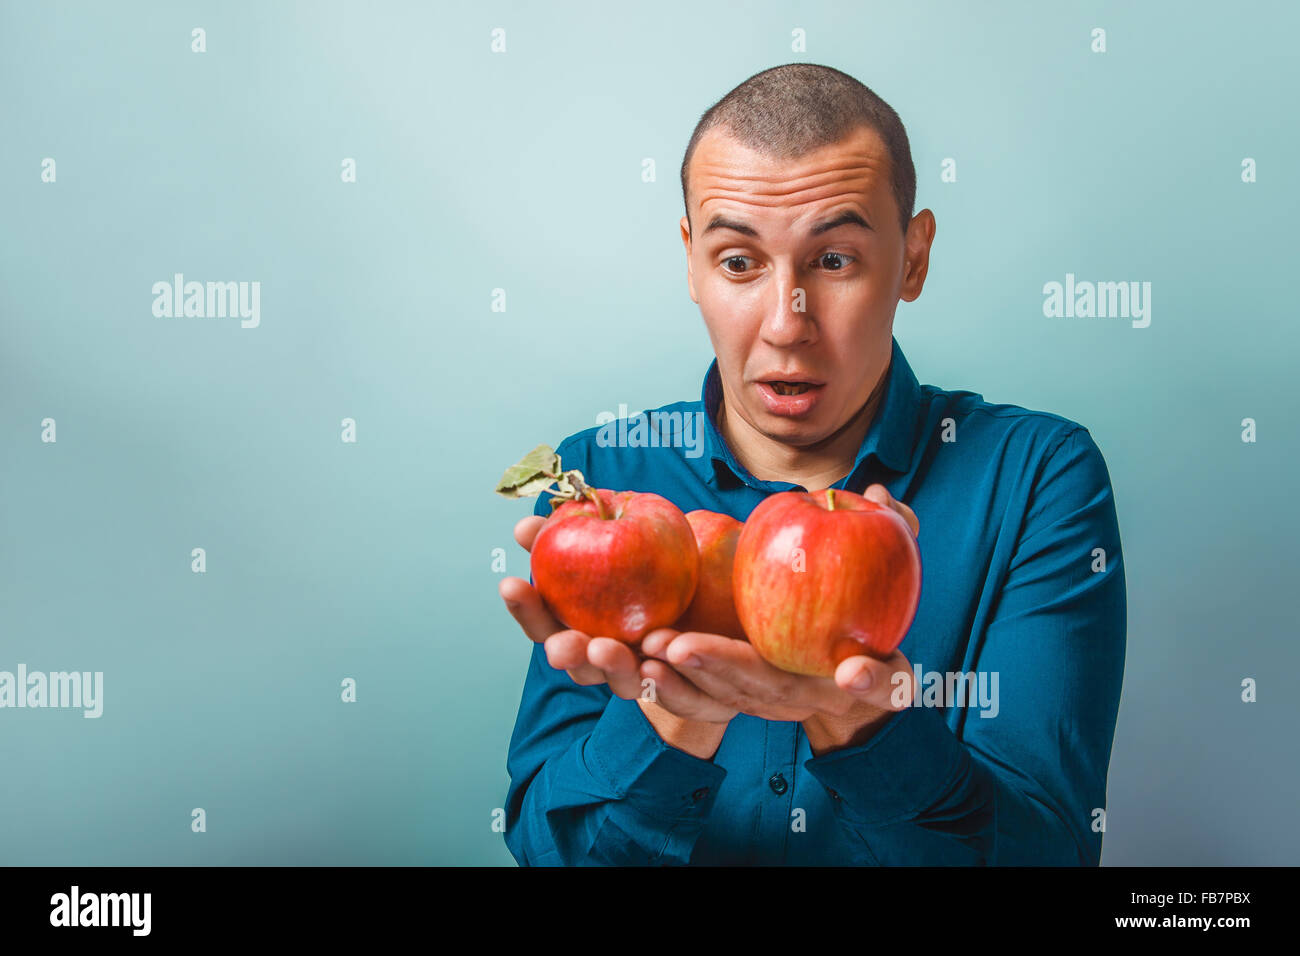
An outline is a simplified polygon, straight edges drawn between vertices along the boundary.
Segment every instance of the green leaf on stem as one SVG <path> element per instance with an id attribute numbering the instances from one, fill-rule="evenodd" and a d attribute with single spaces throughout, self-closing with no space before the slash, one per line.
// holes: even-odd
<path id="1" fill-rule="evenodd" d="M 494 491 L 498 494 L 510 498 L 532 497 L 538 495 L 557 480 L 563 481 L 559 457 L 549 445 L 541 444 L 532 450 L 517 463 L 506 470 Z"/>

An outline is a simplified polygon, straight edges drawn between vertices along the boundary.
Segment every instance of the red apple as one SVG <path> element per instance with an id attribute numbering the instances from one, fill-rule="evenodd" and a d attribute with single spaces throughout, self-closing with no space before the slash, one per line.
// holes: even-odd
<path id="1" fill-rule="evenodd" d="M 837 665 L 847 657 L 864 654 L 882 659 L 891 655 L 906 635 L 918 606 L 921 583 L 920 551 L 909 525 L 896 511 L 852 492 L 831 489 L 814 492 L 779 492 L 761 501 L 744 524 L 735 552 L 734 597 L 739 618 L 752 646 L 775 667 L 799 674 L 833 677 Z"/>
<path id="2" fill-rule="evenodd" d="M 700 562 L 692 528 L 680 510 L 667 499 L 652 493 L 590 489 L 599 497 L 600 505 L 585 496 L 564 502 L 550 515 L 535 538 L 530 554 L 534 583 L 545 603 L 565 626 L 587 633 L 636 644 L 651 629 L 673 625 L 690 603 L 697 586 Z"/>
<path id="3" fill-rule="evenodd" d="M 731 516 L 702 509 L 688 512 L 685 516 L 692 529 L 700 556 L 700 571 L 699 582 L 690 606 L 674 626 L 677 630 L 710 633 L 745 640 L 745 635 L 735 609 L 733 594 L 733 560 L 736 546 L 743 524 Z"/>

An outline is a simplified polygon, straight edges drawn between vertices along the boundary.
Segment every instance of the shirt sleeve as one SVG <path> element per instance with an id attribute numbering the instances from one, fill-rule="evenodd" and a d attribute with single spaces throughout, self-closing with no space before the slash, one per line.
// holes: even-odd
<path id="1" fill-rule="evenodd" d="M 548 663 L 543 645 L 534 644 L 506 765 L 511 782 L 507 793 L 505 843 L 520 865 L 678 865 L 687 864 L 726 772 L 722 767 L 666 744 L 635 701 L 619 698 L 604 685 L 582 687 Z M 563 442 L 558 450 L 564 468 L 579 468 L 592 480 L 576 450 Z M 542 495 L 535 513 L 550 514 L 549 496 Z"/>
<path id="2" fill-rule="evenodd" d="M 884 864 L 1029 865 L 1099 865 L 1108 768 L 1119 702 L 1126 645 L 1126 591 L 1113 493 L 1104 459 L 1086 428 L 1069 433 L 1048 460 L 1031 497 L 1026 522 L 1010 562 L 994 616 L 985 631 L 974 668 L 997 690 L 987 716 L 970 704 L 955 718 L 955 733 L 941 708 L 915 705 L 896 714 L 865 744 L 811 758 L 804 766 L 830 791 L 837 818 Z"/>

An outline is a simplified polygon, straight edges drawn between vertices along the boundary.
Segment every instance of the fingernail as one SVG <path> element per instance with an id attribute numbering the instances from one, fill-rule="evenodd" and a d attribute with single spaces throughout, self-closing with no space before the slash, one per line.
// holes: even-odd
<path id="1" fill-rule="evenodd" d="M 515 610 L 520 606 L 518 602 L 510 601 L 505 601 L 505 604 L 508 610 Z"/>
<path id="2" fill-rule="evenodd" d="M 691 655 L 682 662 L 682 666 L 690 668 L 698 668 L 700 665 L 700 661 L 698 657 L 694 655 Z"/>
<path id="3" fill-rule="evenodd" d="M 873 682 L 873 675 L 871 669 L 863 669 L 858 676 L 853 679 L 850 685 L 853 689 L 861 691 L 869 688 Z"/>

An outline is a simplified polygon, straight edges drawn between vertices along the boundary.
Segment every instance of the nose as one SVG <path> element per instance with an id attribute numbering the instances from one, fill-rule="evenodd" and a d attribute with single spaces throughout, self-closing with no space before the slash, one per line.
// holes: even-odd
<path id="1" fill-rule="evenodd" d="M 767 312 L 760 331 L 763 342 L 775 348 L 790 348 L 812 344 L 817 339 L 817 325 L 812 313 L 807 288 L 801 285 L 798 274 L 792 267 L 786 266 L 777 270 L 776 279 L 771 285 L 775 295 L 775 300 L 766 304 Z"/>

